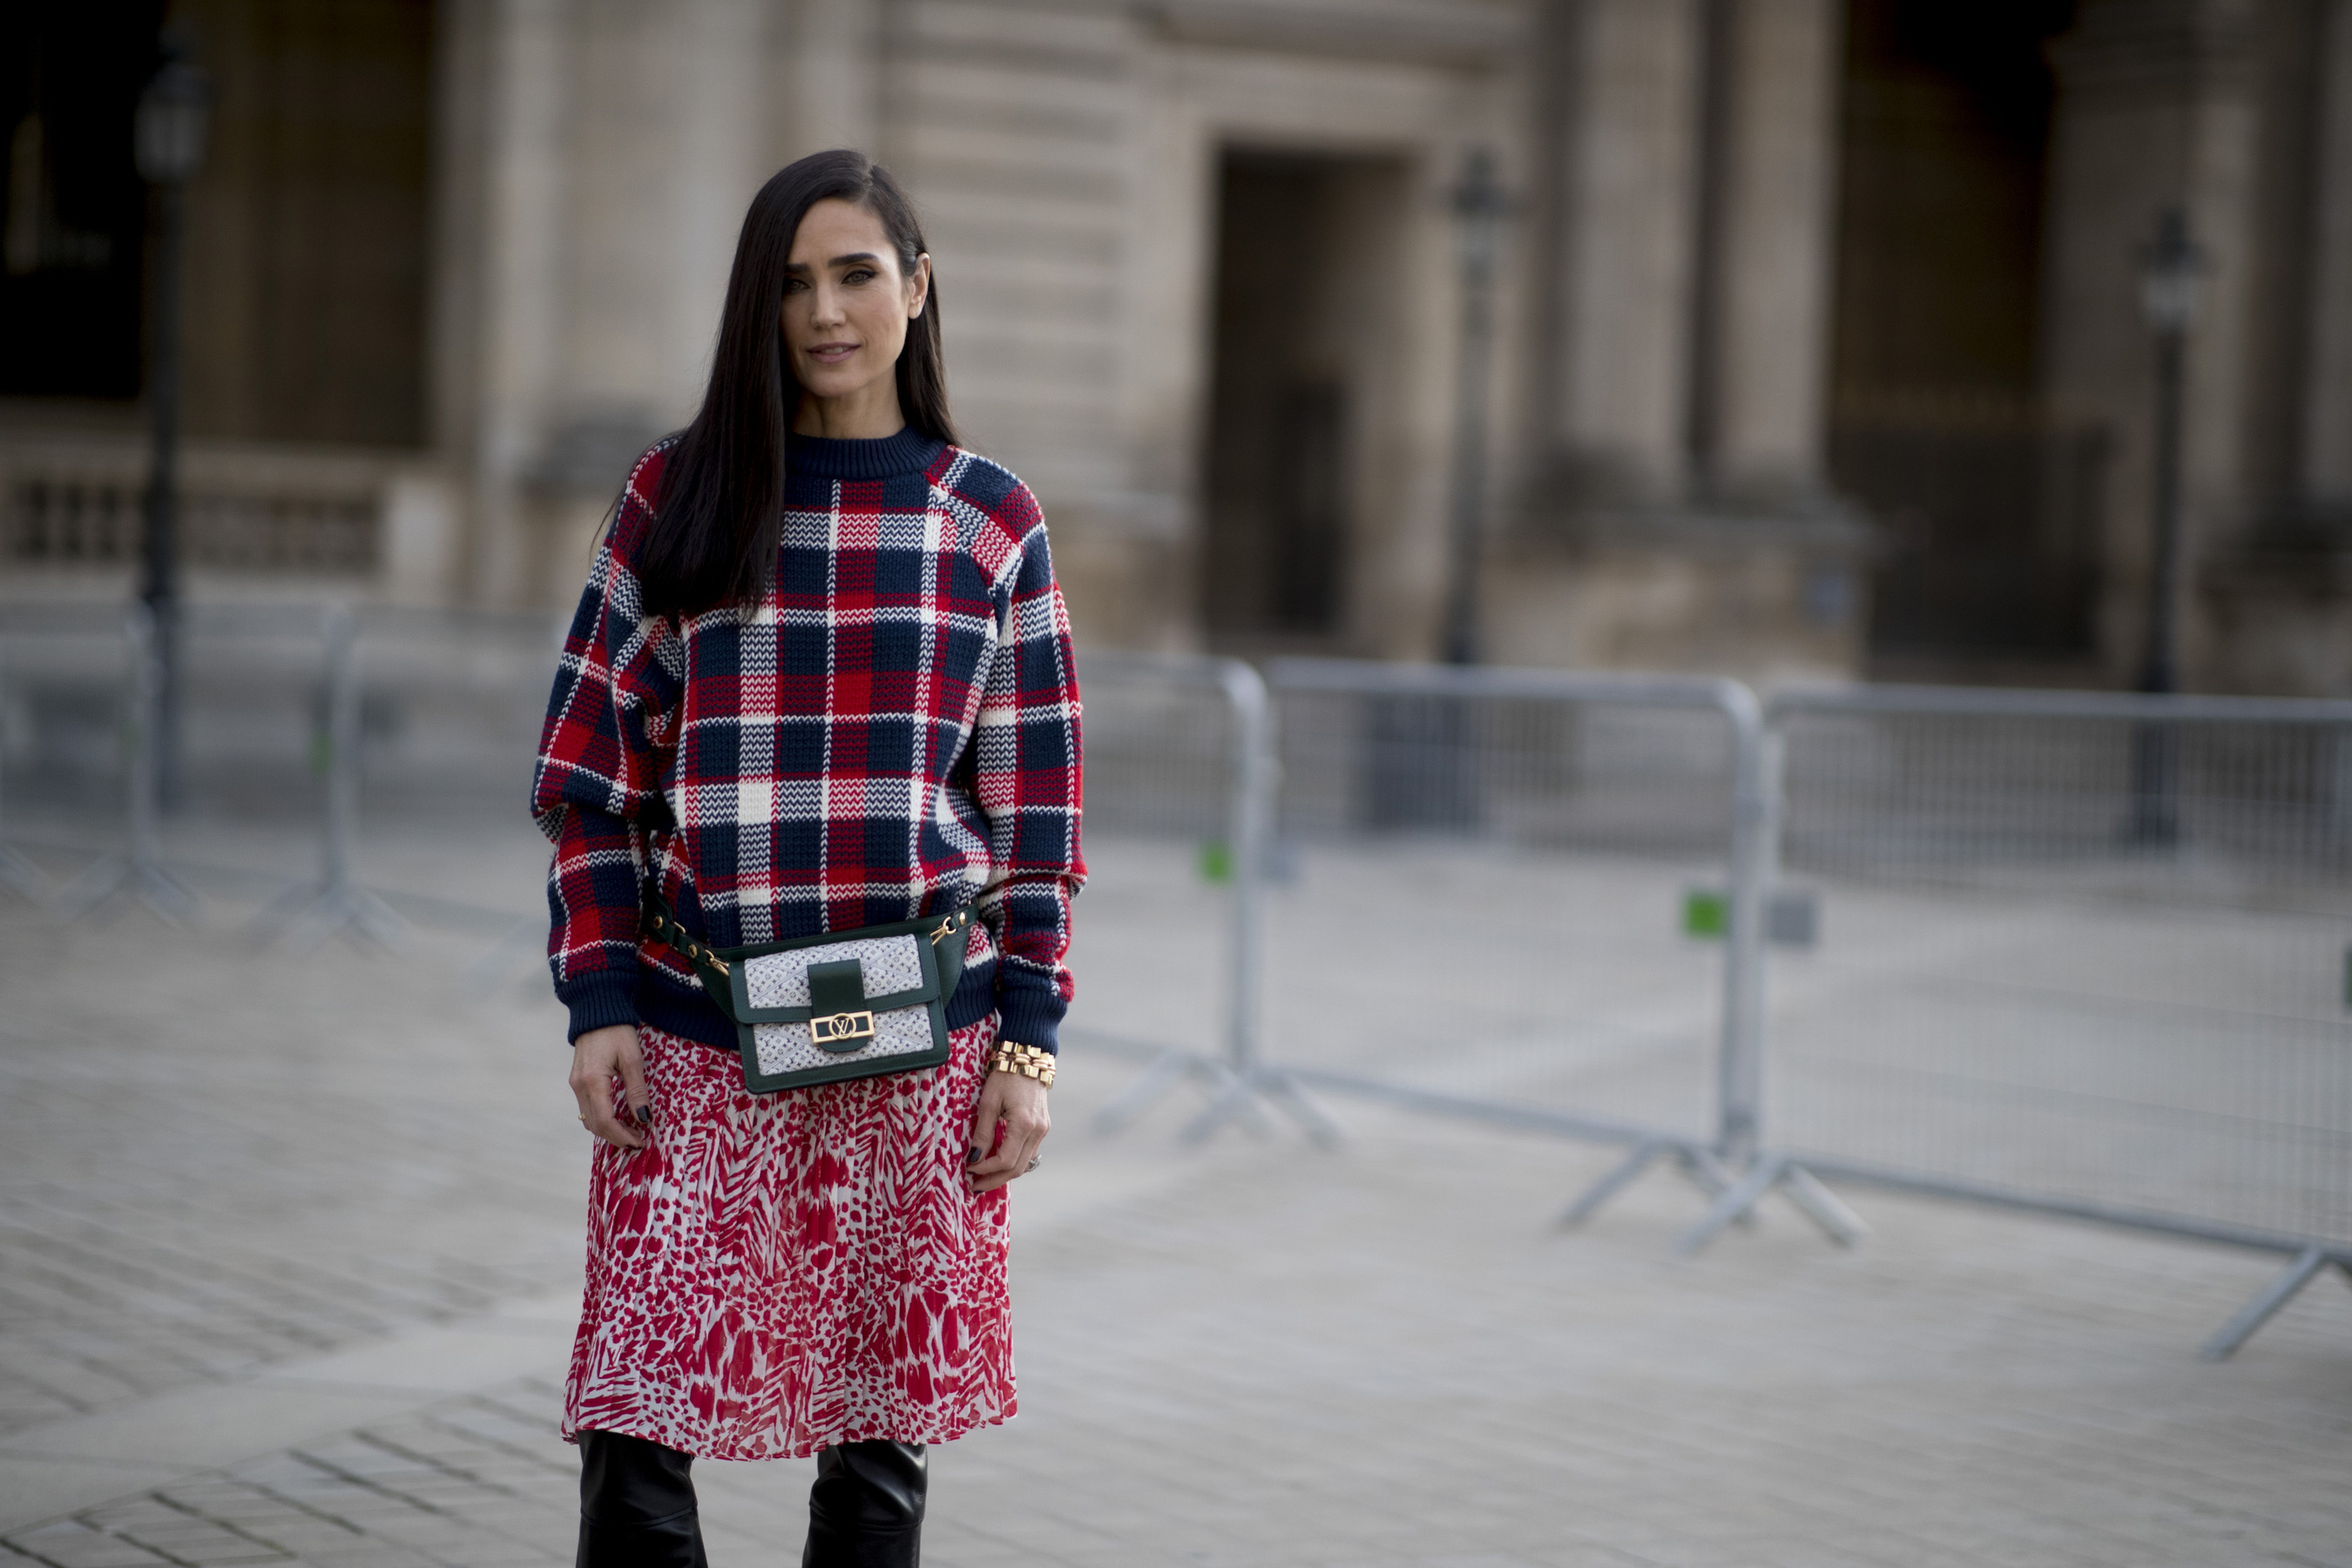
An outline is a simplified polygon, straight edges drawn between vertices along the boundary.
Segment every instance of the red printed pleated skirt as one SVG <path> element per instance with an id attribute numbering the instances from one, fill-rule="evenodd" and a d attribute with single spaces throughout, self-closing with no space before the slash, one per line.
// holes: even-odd
<path id="1" fill-rule="evenodd" d="M 759 1096 L 745 1091 L 738 1057 L 654 1030 L 640 1030 L 656 1118 L 652 1147 L 633 1152 L 598 1143 L 591 1177 L 585 1294 L 567 1389 L 564 1436 L 587 1428 L 633 1435 L 701 1457 L 730 1460 L 799 1457 L 843 1441 L 946 1442 L 1016 1411 L 1007 1287 L 1007 1192 L 971 1196 L 963 1184 L 965 1143 L 994 1018 L 953 1032 L 950 1061 L 940 1068 Z"/>

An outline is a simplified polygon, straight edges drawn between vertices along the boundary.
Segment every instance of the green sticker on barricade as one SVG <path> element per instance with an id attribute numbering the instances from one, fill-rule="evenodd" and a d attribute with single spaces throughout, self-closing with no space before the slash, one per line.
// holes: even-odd
<path id="1" fill-rule="evenodd" d="M 1728 928 L 1728 898 L 1721 890 L 1707 889 L 1691 889 L 1685 890 L 1683 902 L 1682 923 L 1684 933 L 1690 937 L 1712 939 L 1724 937 Z"/>
<path id="2" fill-rule="evenodd" d="M 1198 858 L 1199 874 L 1205 882 L 1221 885 L 1230 881 L 1234 872 L 1233 858 L 1229 847 L 1221 840 L 1207 840 L 1201 847 Z"/>

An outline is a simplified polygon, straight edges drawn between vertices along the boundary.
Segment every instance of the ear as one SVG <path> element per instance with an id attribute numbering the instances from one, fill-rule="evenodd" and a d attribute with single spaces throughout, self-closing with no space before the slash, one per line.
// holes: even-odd
<path id="1" fill-rule="evenodd" d="M 908 280 L 908 317 L 909 321 L 919 320 L 927 305 L 931 275 L 931 261 L 927 252 L 919 255 Z"/>

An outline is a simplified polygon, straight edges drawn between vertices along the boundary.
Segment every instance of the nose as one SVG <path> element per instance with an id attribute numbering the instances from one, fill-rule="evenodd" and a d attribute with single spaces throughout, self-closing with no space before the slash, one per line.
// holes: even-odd
<path id="1" fill-rule="evenodd" d="M 819 282 L 814 290 L 813 323 L 822 326 L 839 325 L 846 321 L 839 291 L 828 282 Z"/>

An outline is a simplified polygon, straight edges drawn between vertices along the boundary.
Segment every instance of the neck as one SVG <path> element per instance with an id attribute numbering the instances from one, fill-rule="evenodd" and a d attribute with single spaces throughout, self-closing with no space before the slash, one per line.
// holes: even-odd
<path id="1" fill-rule="evenodd" d="M 796 435 L 840 439 L 881 439 L 896 436 L 906 425 L 896 389 L 896 374 L 887 374 L 856 392 L 835 397 L 821 397 L 803 391 L 791 428 Z"/>

